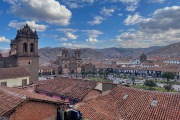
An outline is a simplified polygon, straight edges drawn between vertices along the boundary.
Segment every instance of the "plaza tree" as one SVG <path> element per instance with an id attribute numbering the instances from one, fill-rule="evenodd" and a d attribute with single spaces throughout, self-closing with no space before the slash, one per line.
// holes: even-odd
<path id="1" fill-rule="evenodd" d="M 170 79 L 174 79 L 175 78 L 175 74 L 171 72 L 164 72 L 162 75 L 162 77 L 167 79 L 167 82 L 171 81 L 170 80 Z"/>
<path id="2" fill-rule="evenodd" d="M 170 83 L 170 79 L 174 79 L 175 78 L 175 74 L 171 72 L 166 72 L 162 74 L 162 77 L 167 79 L 166 85 L 163 87 L 169 92 L 172 88 L 172 84 Z"/>
<path id="3" fill-rule="evenodd" d="M 156 86 L 156 82 L 152 80 L 146 80 L 144 83 L 144 85 L 148 86 L 150 88 L 151 90 L 151 88 Z"/>

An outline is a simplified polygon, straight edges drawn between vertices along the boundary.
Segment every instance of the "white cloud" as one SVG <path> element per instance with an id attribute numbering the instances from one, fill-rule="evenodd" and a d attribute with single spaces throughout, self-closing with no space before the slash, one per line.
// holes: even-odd
<path id="1" fill-rule="evenodd" d="M 76 29 L 66 28 L 60 28 L 55 30 L 66 33 L 67 32 L 73 32 L 73 33 L 79 30 Z"/>
<path id="2" fill-rule="evenodd" d="M 95 25 L 103 23 L 101 22 L 106 18 L 103 18 L 100 16 L 95 16 L 93 21 L 86 22 L 90 24 L 91 25 Z"/>
<path id="3" fill-rule="evenodd" d="M 137 13 L 131 16 L 130 14 L 125 21 L 124 21 L 126 25 L 134 25 L 138 24 L 140 26 L 139 27 L 136 31 L 134 30 L 128 30 L 117 36 L 115 36 L 117 37 L 113 40 L 119 43 L 119 46 L 124 47 L 145 47 L 154 46 L 159 45 L 157 46 L 167 45 L 173 43 L 180 42 L 180 22 L 179 24 L 180 18 L 180 6 L 174 6 L 170 7 L 166 7 L 162 9 L 155 10 L 151 17 L 147 18 L 141 16 Z"/>
<path id="4" fill-rule="evenodd" d="M 5 38 L 5 36 L 1 36 L 0 38 L 0 42 L 9 42 L 9 39 Z"/>
<path id="5" fill-rule="evenodd" d="M 60 41 L 75 40 L 79 37 L 78 36 L 73 34 L 74 33 L 67 32 L 69 33 L 65 33 L 65 36 L 61 38 L 60 37 Z"/>
<path id="6" fill-rule="evenodd" d="M 81 31 L 86 32 L 90 39 L 91 38 L 95 38 L 102 34 L 103 34 L 103 32 L 96 30 L 83 30 Z"/>
<path id="7" fill-rule="evenodd" d="M 128 16 L 124 21 L 125 24 L 128 25 L 134 25 L 140 23 L 142 20 L 143 19 L 142 16 L 139 15 L 139 13 L 135 13 L 134 15 L 128 15 Z"/>
<path id="8" fill-rule="evenodd" d="M 11 5 L 10 12 L 11 12 L 16 15 L 21 17 L 22 18 L 34 20 L 44 21 L 52 24 L 63 25 L 68 25 L 71 18 L 72 13 L 63 5 L 61 5 L 58 1 L 54 0 L 45 0 L 47 1 L 41 0 L 18 0 L 14 1 L 10 0 L 4 0 L 5 2 L 9 2 Z"/>
<path id="9" fill-rule="evenodd" d="M 99 41 L 95 38 L 90 38 L 86 39 L 87 42 L 94 43 Z"/>
<path id="10" fill-rule="evenodd" d="M 85 44 L 81 44 L 67 43 L 63 43 L 61 44 L 60 45 L 60 46 L 70 48 L 89 48 L 91 47 Z"/>
<path id="11" fill-rule="evenodd" d="M 139 15 L 139 13 L 135 13 L 134 15 L 128 15 L 128 16 L 124 21 L 125 25 L 134 25 L 139 24 L 146 23 L 150 21 L 153 21 L 153 18 L 145 18 Z"/>
<path id="12" fill-rule="evenodd" d="M 147 18 L 139 24 L 141 25 L 143 29 L 154 29 L 165 30 L 176 29 L 180 29 L 180 6 L 174 6 L 170 7 L 164 7 L 166 8 L 156 10 L 152 15 L 152 18 Z M 148 19 L 150 20 L 147 20 Z"/>
<path id="13" fill-rule="evenodd" d="M 114 41 L 119 42 L 119 46 L 122 47 L 135 48 L 139 48 L 137 47 L 143 48 L 153 46 L 158 46 L 156 45 L 161 46 L 166 45 L 171 43 L 175 43 L 180 41 L 180 30 L 173 30 L 163 31 L 156 33 L 151 33 L 139 30 L 138 31 L 132 32 L 125 32 L 115 37 Z"/>
<path id="14" fill-rule="evenodd" d="M 118 16 L 122 16 L 124 14 L 120 13 L 119 12 Z"/>
<path id="15" fill-rule="evenodd" d="M 139 6 L 135 6 L 131 5 L 133 6 L 128 6 L 126 7 L 126 11 L 134 12 L 137 8 Z"/>
<path id="16" fill-rule="evenodd" d="M 31 29 L 35 30 L 36 29 L 38 31 L 45 31 L 48 26 L 44 25 L 36 24 L 35 21 L 29 21 L 23 22 L 11 21 L 8 26 L 18 29 L 23 28 L 24 25 L 28 24 L 29 25 Z"/>
<path id="17" fill-rule="evenodd" d="M 77 39 L 78 36 L 74 35 L 71 33 L 66 33 L 66 38 L 71 39 Z"/>
<path id="18" fill-rule="evenodd" d="M 110 9 L 103 7 L 100 13 L 105 16 L 112 16 L 112 13 L 114 13 L 114 9 L 110 8 Z"/>
<path id="19" fill-rule="evenodd" d="M 112 0 L 108 2 L 120 2 L 126 5 L 126 11 L 134 12 L 138 7 L 140 0 Z"/>
<path id="20" fill-rule="evenodd" d="M 77 31 L 79 31 L 77 29 L 65 28 L 59 28 L 61 29 L 56 29 L 57 31 L 62 32 L 65 34 L 64 37 L 63 37 L 58 40 L 62 41 L 66 41 L 72 39 L 70 40 L 74 40 L 78 38 L 78 36 L 73 34 Z"/>
<path id="21" fill-rule="evenodd" d="M 149 3 L 163 3 L 165 1 L 163 0 L 149 0 Z"/>
<path id="22" fill-rule="evenodd" d="M 64 3 L 68 6 L 73 9 L 74 8 L 78 8 L 82 7 L 93 4 L 96 0 L 63 0 Z"/>

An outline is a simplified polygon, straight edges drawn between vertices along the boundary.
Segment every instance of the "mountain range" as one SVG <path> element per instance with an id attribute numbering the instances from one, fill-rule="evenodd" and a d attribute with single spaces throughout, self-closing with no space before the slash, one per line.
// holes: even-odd
<path id="1" fill-rule="evenodd" d="M 84 48 L 80 49 L 82 54 L 82 58 L 90 59 L 93 58 L 99 59 L 110 58 L 125 58 L 134 59 L 139 58 L 139 56 L 143 53 L 144 53 L 149 57 L 153 57 L 157 56 L 162 58 L 167 57 L 180 57 L 180 42 L 178 43 L 176 43 L 165 46 L 155 46 L 147 48 L 114 48 L 116 47 L 110 48 L 98 49 Z M 58 55 L 59 55 L 64 48 L 56 47 L 57 48 L 46 47 L 44 48 L 39 49 L 40 61 L 40 63 L 41 65 L 45 63 L 50 63 L 51 60 L 56 60 Z M 68 47 L 68 49 L 71 53 L 76 49 L 69 49 Z"/>

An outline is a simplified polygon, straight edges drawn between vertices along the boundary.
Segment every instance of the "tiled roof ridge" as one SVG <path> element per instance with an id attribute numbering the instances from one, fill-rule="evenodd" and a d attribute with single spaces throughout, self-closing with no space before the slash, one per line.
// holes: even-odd
<path id="1" fill-rule="evenodd" d="M 17 78 L 20 77 L 26 77 L 30 76 L 30 74 L 25 68 L 21 67 L 9 67 L 7 68 L 0 68 L 0 79 Z"/>
<path id="2" fill-rule="evenodd" d="M 22 99 L 27 99 L 27 96 L 19 94 L 20 93 L 13 92 L 8 90 L 1 87 L 0 86 L 0 90 L 14 96 L 18 97 Z"/>
<path id="3" fill-rule="evenodd" d="M 135 88 L 122 86 L 123 85 L 118 85 L 118 87 L 124 87 L 122 88 L 132 89 L 137 91 L 141 91 L 154 93 L 167 94 L 172 94 L 170 95 L 175 94 L 180 95 L 179 93 L 175 92 L 167 92 L 155 91 L 142 89 Z M 113 88 L 116 89 L 117 89 L 117 87 Z"/>
<path id="4" fill-rule="evenodd" d="M 97 82 L 93 81 L 86 80 L 80 79 L 67 78 L 61 77 L 63 78 L 56 78 L 53 80 L 48 80 L 40 82 L 35 83 L 37 84 L 36 92 L 37 91 L 41 91 L 48 92 L 54 94 L 63 96 L 63 95 L 67 97 L 78 99 L 82 99 L 85 95 L 97 85 Z"/>

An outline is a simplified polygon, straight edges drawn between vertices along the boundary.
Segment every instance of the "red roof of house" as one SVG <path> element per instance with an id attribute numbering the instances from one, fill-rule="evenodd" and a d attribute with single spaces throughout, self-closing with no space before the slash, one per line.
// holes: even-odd
<path id="1" fill-rule="evenodd" d="M 39 101 L 49 103 L 58 104 L 62 104 L 65 102 L 58 100 L 56 100 L 50 97 L 42 95 L 35 93 L 20 89 L 16 88 L 12 88 L 3 86 L 0 86 L 0 116 L 3 116 L 8 114 L 14 109 L 23 103 L 23 102 L 28 101 Z"/>
<path id="2" fill-rule="evenodd" d="M 81 111 L 82 112 L 84 117 L 89 119 L 92 120 L 117 120 L 121 119 L 126 120 L 174 120 L 180 120 L 180 94 L 170 93 L 166 93 L 156 92 L 141 90 L 119 86 L 117 86 L 107 95 L 101 96 L 94 99 L 92 99 L 83 103 L 81 103 L 77 109 Z M 153 99 L 155 102 L 152 103 Z"/>
<path id="3" fill-rule="evenodd" d="M 88 80 L 73 79 L 71 78 L 61 77 L 63 78 L 57 78 L 53 80 L 49 80 L 41 81 L 36 84 L 40 85 L 36 88 L 36 91 L 43 91 L 59 95 L 68 97 L 73 98 L 81 99 L 91 90 L 97 85 L 97 82 Z"/>
<path id="4" fill-rule="evenodd" d="M 31 75 L 23 68 L 19 67 L 11 67 L 9 68 L 0 68 L 0 79 L 17 78 L 20 77 L 26 77 Z"/>

